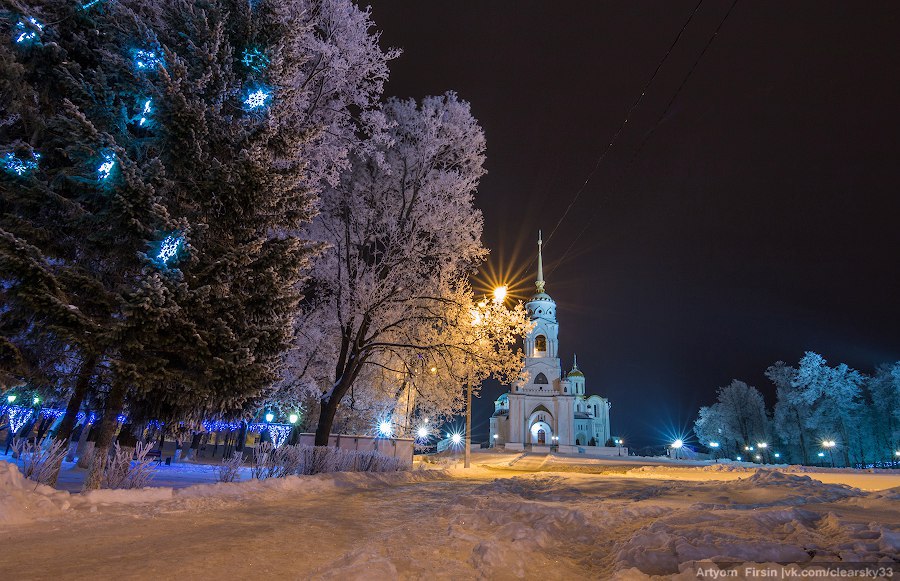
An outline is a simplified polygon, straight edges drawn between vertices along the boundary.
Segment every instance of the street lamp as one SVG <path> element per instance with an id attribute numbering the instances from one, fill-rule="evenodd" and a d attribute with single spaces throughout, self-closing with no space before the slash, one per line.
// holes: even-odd
<path id="1" fill-rule="evenodd" d="M 834 467 L 833 448 L 836 446 L 836 442 L 832 440 L 827 440 L 822 442 L 822 447 L 829 450 L 831 461 L 832 467 Z"/>
<path id="2" fill-rule="evenodd" d="M 500 286 L 496 287 L 493 291 L 494 303 L 503 303 L 507 295 L 508 291 L 508 287 L 504 285 L 505 286 Z"/>
<path id="3" fill-rule="evenodd" d="M 383 421 L 379 423 L 379 433 L 383 436 L 390 437 L 392 432 L 392 424 L 388 421 Z"/>
<path id="4" fill-rule="evenodd" d="M 672 443 L 671 447 L 675 450 L 675 458 L 677 461 L 678 457 L 678 450 L 683 447 L 683 442 L 681 439 L 677 439 Z"/>
<path id="5" fill-rule="evenodd" d="M 296 424 L 299 419 L 299 418 L 298 414 L 294 413 L 293 413 L 289 415 L 289 423 L 294 424 Z"/>
<path id="6" fill-rule="evenodd" d="M 271 423 L 274 419 L 275 415 L 271 412 L 269 412 L 265 414 L 265 420 L 267 423 Z"/>
<path id="7" fill-rule="evenodd" d="M 10 404 L 14 403 L 17 398 L 17 396 L 13 394 L 7 396 L 7 400 L 9 404 Z"/>
<path id="8" fill-rule="evenodd" d="M 720 445 L 718 442 L 712 441 L 714 442 L 709 442 L 708 446 L 713 452 L 713 457 L 716 463 L 718 462 L 717 452 Z"/>

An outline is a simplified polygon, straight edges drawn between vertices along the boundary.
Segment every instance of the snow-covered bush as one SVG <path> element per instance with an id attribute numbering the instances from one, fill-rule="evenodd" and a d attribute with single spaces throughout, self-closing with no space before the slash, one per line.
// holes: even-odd
<path id="1" fill-rule="evenodd" d="M 318 447 L 299 445 L 287 445 L 273 449 L 271 444 L 264 443 L 259 445 L 254 453 L 253 477 L 259 479 L 276 477 L 280 478 L 294 474 L 303 475 L 338 472 L 390 472 L 410 469 L 410 462 L 386 456 L 376 451 L 359 451 L 328 447 Z"/>
<path id="2" fill-rule="evenodd" d="M 55 479 L 55 474 L 67 451 L 66 443 L 46 437 L 43 441 L 38 442 L 25 439 L 18 439 L 13 444 L 14 455 L 22 464 L 22 474 L 27 478 L 42 484 L 48 484 Z"/>
<path id="3" fill-rule="evenodd" d="M 253 462 L 251 468 L 251 477 L 255 479 L 264 479 L 270 476 L 273 458 L 271 453 L 275 446 L 268 442 L 260 442 L 254 450 L 253 457 Z"/>
<path id="4" fill-rule="evenodd" d="M 239 471 L 243 464 L 243 456 L 241 452 L 235 452 L 231 458 L 223 458 L 221 465 L 217 469 L 218 482 L 235 482 L 239 477 Z"/>
<path id="5" fill-rule="evenodd" d="M 145 487 L 153 475 L 152 458 L 145 457 L 153 446 L 153 443 L 144 443 L 138 442 L 135 450 L 129 447 L 121 448 L 118 443 L 115 444 L 113 454 L 108 463 L 103 475 L 102 487 L 114 489 L 132 489 Z"/>

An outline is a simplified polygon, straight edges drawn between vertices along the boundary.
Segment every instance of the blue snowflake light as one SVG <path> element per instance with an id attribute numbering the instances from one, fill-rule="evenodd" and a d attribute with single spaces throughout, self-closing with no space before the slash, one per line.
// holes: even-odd
<path id="1" fill-rule="evenodd" d="M 152 71 L 156 70 L 157 66 L 164 66 L 164 62 L 161 54 L 154 50 L 136 49 L 132 53 L 133 55 L 135 68 L 139 71 Z"/>
<path id="2" fill-rule="evenodd" d="M 115 166 L 116 161 L 114 153 L 109 152 L 102 154 L 103 161 L 97 169 L 98 177 L 99 181 L 104 181 L 109 178 Z"/>
<path id="3" fill-rule="evenodd" d="M 16 43 L 22 45 L 32 44 L 39 39 L 39 33 L 43 31 L 43 25 L 34 18 L 30 17 L 25 21 L 19 20 L 15 26 L 14 37 Z"/>
<path id="4" fill-rule="evenodd" d="M 136 123 L 140 127 L 148 127 L 151 122 L 150 116 L 153 110 L 152 107 L 152 99 L 146 99 L 143 103 L 140 110 L 136 116 L 132 118 L 131 122 Z"/>
<path id="5" fill-rule="evenodd" d="M 21 159 L 11 152 L 8 152 L 0 158 L 0 163 L 7 173 L 20 177 L 25 175 L 38 168 L 38 161 L 41 155 L 32 151 L 32 159 Z"/>
<path id="6" fill-rule="evenodd" d="M 178 256 L 184 248 L 184 241 L 183 237 L 176 233 L 168 235 L 159 242 L 155 247 L 155 252 L 153 255 L 153 262 L 158 266 L 165 269 L 178 259 Z"/>
<path id="7" fill-rule="evenodd" d="M 270 59 L 259 48 L 245 48 L 242 54 L 241 62 L 249 69 L 256 72 L 261 72 L 266 69 L 270 62 Z"/>
<path id="8" fill-rule="evenodd" d="M 140 120 L 139 121 L 139 125 L 142 126 L 147 122 L 147 116 L 152 112 L 151 105 L 152 101 L 148 99 L 145 103 L 142 111 Z"/>
<path id="9" fill-rule="evenodd" d="M 256 88 L 248 92 L 243 101 L 244 107 L 247 111 L 255 112 L 265 108 L 271 104 L 272 96 L 271 90 L 265 87 L 256 87 Z"/>

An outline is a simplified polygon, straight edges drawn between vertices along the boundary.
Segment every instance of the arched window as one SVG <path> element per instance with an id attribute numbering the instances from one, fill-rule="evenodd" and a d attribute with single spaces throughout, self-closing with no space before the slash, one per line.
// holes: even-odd
<path id="1" fill-rule="evenodd" d="M 545 335 L 538 335 L 535 340 L 535 350 L 539 352 L 543 352 L 547 351 L 547 341 Z"/>
<path id="2" fill-rule="evenodd" d="M 547 384 L 549 383 L 547 377 L 542 373 L 540 373 L 535 377 L 534 382 L 536 384 Z"/>

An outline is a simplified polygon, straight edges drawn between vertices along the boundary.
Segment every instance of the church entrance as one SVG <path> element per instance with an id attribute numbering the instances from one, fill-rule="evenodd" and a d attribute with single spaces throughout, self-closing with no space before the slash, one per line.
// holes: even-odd
<path id="1" fill-rule="evenodd" d="M 530 442 L 534 445 L 546 446 L 551 444 L 552 429 L 546 421 L 538 420 L 531 425 L 530 434 Z"/>

